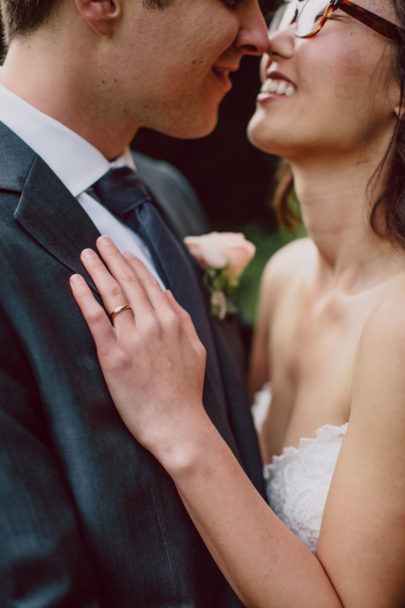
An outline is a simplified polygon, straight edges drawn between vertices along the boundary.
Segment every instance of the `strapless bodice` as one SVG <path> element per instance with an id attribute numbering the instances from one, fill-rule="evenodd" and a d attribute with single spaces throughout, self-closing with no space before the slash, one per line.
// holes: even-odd
<path id="1" fill-rule="evenodd" d="M 286 447 L 280 456 L 274 456 L 271 464 L 265 465 L 264 472 L 267 484 L 267 493 L 270 506 L 290 530 L 295 533 L 310 550 L 315 553 L 318 541 L 323 513 L 329 489 L 336 463 L 348 423 L 341 426 L 324 425 L 317 430 L 315 438 L 301 438 L 298 448 Z"/>
<path id="2" fill-rule="evenodd" d="M 271 464 L 265 465 L 264 470 L 268 499 L 271 507 L 277 515 L 294 534 L 315 554 L 318 541 L 323 513 L 330 485 L 338 456 L 348 424 L 348 422 L 340 426 L 335 426 L 327 424 L 317 429 L 315 438 L 301 438 L 298 448 L 292 447 L 285 447 L 281 455 L 273 457 Z M 253 409 L 256 427 L 260 429 L 271 402 L 271 385 L 266 385 L 256 394 Z"/>

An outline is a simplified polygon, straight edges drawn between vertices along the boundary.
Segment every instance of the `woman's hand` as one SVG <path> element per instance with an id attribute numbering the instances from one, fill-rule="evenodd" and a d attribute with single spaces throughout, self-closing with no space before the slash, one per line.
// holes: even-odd
<path id="1" fill-rule="evenodd" d="M 99 237 L 97 247 L 104 263 L 94 251 L 88 249 L 82 252 L 81 258 L 84 266 L 96 285 L 107 311 L 113 311 L 126 304 L 131 306 L 110 318 L 96 300 L 84 279 L 79 275 L 72 275 L 71 280 L 72 292 L 94 339 L 101 368 L 109 390 L 122 419 L 132 434 L 165 465 L 165 460 L 180 456 L 172 452 L 181 448 L 182 441 L 189 442 L 199 430 L 202 421 L 206 416 L 202 403 L 202 394 L 206 354 L 188 314 L 175 300 L 169 291 L 164 292 L 139 260 L 130 254 L 122 255 L 108 237 Z"/>

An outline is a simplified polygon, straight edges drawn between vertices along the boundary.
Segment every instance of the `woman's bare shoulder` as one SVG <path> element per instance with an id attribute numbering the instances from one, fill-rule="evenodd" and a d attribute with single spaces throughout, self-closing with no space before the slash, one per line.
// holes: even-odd
<path id="1" fill-rule="evenodd" d="M 291 242 L 280 249 L 269 259 L 264 269 L 261 282 L 257 316 L 256 325 L 256 333 L 257 339 L 265 343 L 274 313 L 278 305 L 283 299 L 288 289 L 295 285 L 311 272 L 315 266 L 317 258 L 317 251 L 312 241 L 308 238 L 302 238 Z"/>
<path id="2" fill-rule="evenodd" d="M 281 283 L 288 281 L 297 276 L 302 276 L 302 272 L 308 272 L 313 268 L 317 258 L 317 251 L 315 246 L 311 239 L 309 237 L 296 239 L 278 250 L 269 260 L 266 265 L 263 273 L 262 282 L 264 286 L 271 285 L 276 282 Z"/>
<path id="3" fill-rule="evenodd" d="M 403 405 L 403 397 L 405 390 L 405 272 L 396 277 L 394 281 L 388 286 L 371 312 L 365 324 L 359 344 L 354 379 L 354 392 L 365 396 L 364 405 L 370 415 L 378 413 L 372 411 L 373 403 L 381 416 L 385 415 L 393 419 L 398 415 L 405 432 L 405 409 Z M 381 410 L 378 404 L 385 405 Z M 375 400 L 377 394 L 381 397 Z"/>
<path id="4" fill-rule="evenodd" d="M 361 343 L 365 352 L 374 344 L 390 348 L 397 348 L 402 349 L 405 357 L 405 271 L 396 277 L 382 294 L 381 298 L 377 301 L 365 325 L 362 338 Z"/>
<path id="5" fill-rule="evenodd" d="M 405 409 L 404 405 L 405 379 L 405 278 L 399 277 L 388 286 L 368 317 L 360 341 L 353 379 L 350 420 L 334 473 L 323 518 L 318 555 L 332 579 L 341 581 L 341 595 L 346 601 L 345 605 L 402 606 L 405 588 L 403 575 L 405 560 L 405 505 L 404 488 L 405 452 L 403 446 L 405 431 Z M 345 537 L 344 548 L 340 541 Z"/>

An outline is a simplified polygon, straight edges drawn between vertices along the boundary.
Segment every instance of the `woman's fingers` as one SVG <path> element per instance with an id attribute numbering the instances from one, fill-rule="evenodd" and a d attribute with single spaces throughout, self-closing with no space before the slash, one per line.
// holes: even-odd
<path id="1" fill-rule="evenodd" d="M 174 312 L 177 316 L 183 320 L 190 318 L 188 314 L 175 299 L 172 293 L 168 290 L 163 291 L 156 279 L 151 274 L 142 262 L 138 259 L 130 252 L 125 252 L 123 255 L 128 263 L 133 269 L 142 285 L 149 300 L 156 311 L 163 310 Z"/>
<path id="2" fill-rule="evenodd" d="M 193 323 L 189 314 L 177 301 L 169 290 L 163 291 L 157 281 L 149 272 L 142 262 L 129 252 L 125 252 L 124 256 L 129 265 L 131 266 L 142 284 L 149 300 L 156 311 L 163 320 L 163 315 L 166 322 L 174 313 L 181 327 L 187 334 L 189 339 L 195 341 L 199 341 L 199 339 Z"/>
<path id="3" fill-rule="evenodd" d="M 97 241 L 97 247 L 102 258 L 112 275 L 126 295 L 131 305 L 136 306 L 137 311 L 141 312 L 145 324 L 148 320 L 157 319 L 167 324 L 168 320 L 173 316 L 173 309 L 169 304 L 162 289 L 157 281 L 146 268 L 144 264 L 129 251 L 122 255 L 113 242 L 107 237 L 100 237 Z"/>
<path id="4" fill-rule="evenodd" d="M 97 239 L 97 247 L 102 259 L 93 251 L 89 249 L 82 252 L 82 261 L 93 280 L 102 298 L 108 312 L 113 314 L 112 320 L 119 334 L 125 336 L 130 336 L 133 330 L 133 323 L 134 317 L 141 322 L 136 329 L 147 331 L 159 327 L 164 330 L 168 339 L 173 338 L 181 330 L 185 331 L 189 339 L 196 343 L 199 339 L 189 315 L 177 302 L 170 292 L 164 292 L 157 281 L 149 272 L 141 261 L 130 253 L 122 255 L 111 239 L 104 236 Z"/>
<path id="5" fill-rule="evenodd" d="M 103 236 L 98 239 L 96 244 L 101 257 L 111 273 L 111 286 L 115 285 L 115 288 L 122 291 L 131 305 L 141 306 L 145 313 L 150 307 L 150 302 L 145 287 L 144 282 L 138 275 L 135 268 L 127 261 L 110 238 Z M 145 267 L 138 259 L 139 266 Z M 145 268 L 145 272 L 148 273 Z"/>
<path id="6" fill-rule="evenodd" d="M 175 317 L 173 310 L 167 301 L 161 288 L 156 280 L 148 271 L 141 261 L 131 256 L 131 263 L 123 256 L 110 238 L 104 236 L 97 239 L 97 248 L 102 260 L 91 248 L 83 251 L 81 257 L 83 264 L 94 282 L 103 300 L 104 304 L 119 335 L 124 338 L 133 336 L 133 327 L 134 319 L 143 321 L 137 327 L 138 331 L 156 331 L 159 326 L 163 326 L 167 332 L 172 325 L 169 320 Z"/>
<path id="7" fill-rule="evenodd" d="M 181 320 L 183 329 L 187 334 L 190 339 L 199 341 L 199 338 L 197 332 L 189 314 L 177 301 L 170 290 L 163 293 L 171 306 L 173 310 Z"/>
<path id="8" fill-rule="evenodd" d="M 96 300 L 86 282 L 80 275 L 73 275 L 70 279 L 70 285 L 75 300 L 79 307 L 93 337 L 97 350 L 102 346 L 109 347 L 115 343 L 115 334 L 110 322 L 103 309 Z"/>
<path id="9" fill-rule="evenodd" d="M 102 297 L 106 309 L 110 312 L 129 303 L 136 317 L 136 324 L 130 311 L 126 310 L 117 313 L 113 320 L 114 327 L 104 309 L 95 299 L 84 279 L 78 275 L 71 277 L 72 291 L 93 336 L 104 377 L 113 399 L 124 421 L 140 442 L 154 453 L 167 441 L 171 442 L 172 435 L 179 432 L 180 426 L 187 418 L 182 414 L 189 408 L 203 411 L 201 399 L 205 365 L 205 352 L 196 335 L 189 316 L 178 304 L 170 293 L 164 292 L 142 263 L 136 258 L 122 256 L 110 239 L 100 238 L 96 244 L 102 259 L 93 251 L 85 250 L 82 254 L 82 261 Z"/>
<path id="10" fill-rule="evenodd" d="M 127 295 L 122 285 L 114 278 L 96 253 L 92 249 L 87 249 L 82 252 L 81 257 L 82 262 L 97 288 L 101 296 L 105 306 L 110 316 L 110 320 L 116 328 L 124 331 L 128 330 L 134 319 L 134 308 Z M 127 265 L 129 272 L 132 270 Z"/>
<path id="11" fill-rule="evenodd" d="M 151 274 L 143 263 L 130 252 L 124 252 L 124 256 L 128 264 L 132 269 L 141 283 L 148 299 L 155 310 L 156 311 L 168 311 L 173 312 L 173 308 L 168 303 L 165 293 L 160 286 L 157 280 Z"/>

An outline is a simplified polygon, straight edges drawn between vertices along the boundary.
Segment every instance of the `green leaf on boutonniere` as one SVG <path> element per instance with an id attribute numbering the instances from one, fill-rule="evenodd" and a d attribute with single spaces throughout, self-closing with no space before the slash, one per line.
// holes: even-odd
<path id="1" fill-rule="evenodd" d="M 229 264 L 223 268 L 219 269 L 209 267 L 205 267 L 203 277 L 204 283 L 210 293 L 211 314 L 218 317 L 221 321 L 225 318 L 227 314 L 235 314 L 237 310 L 236 302 L 232 299 L 239 284 L 239 277 L 229 272 Z"/>

